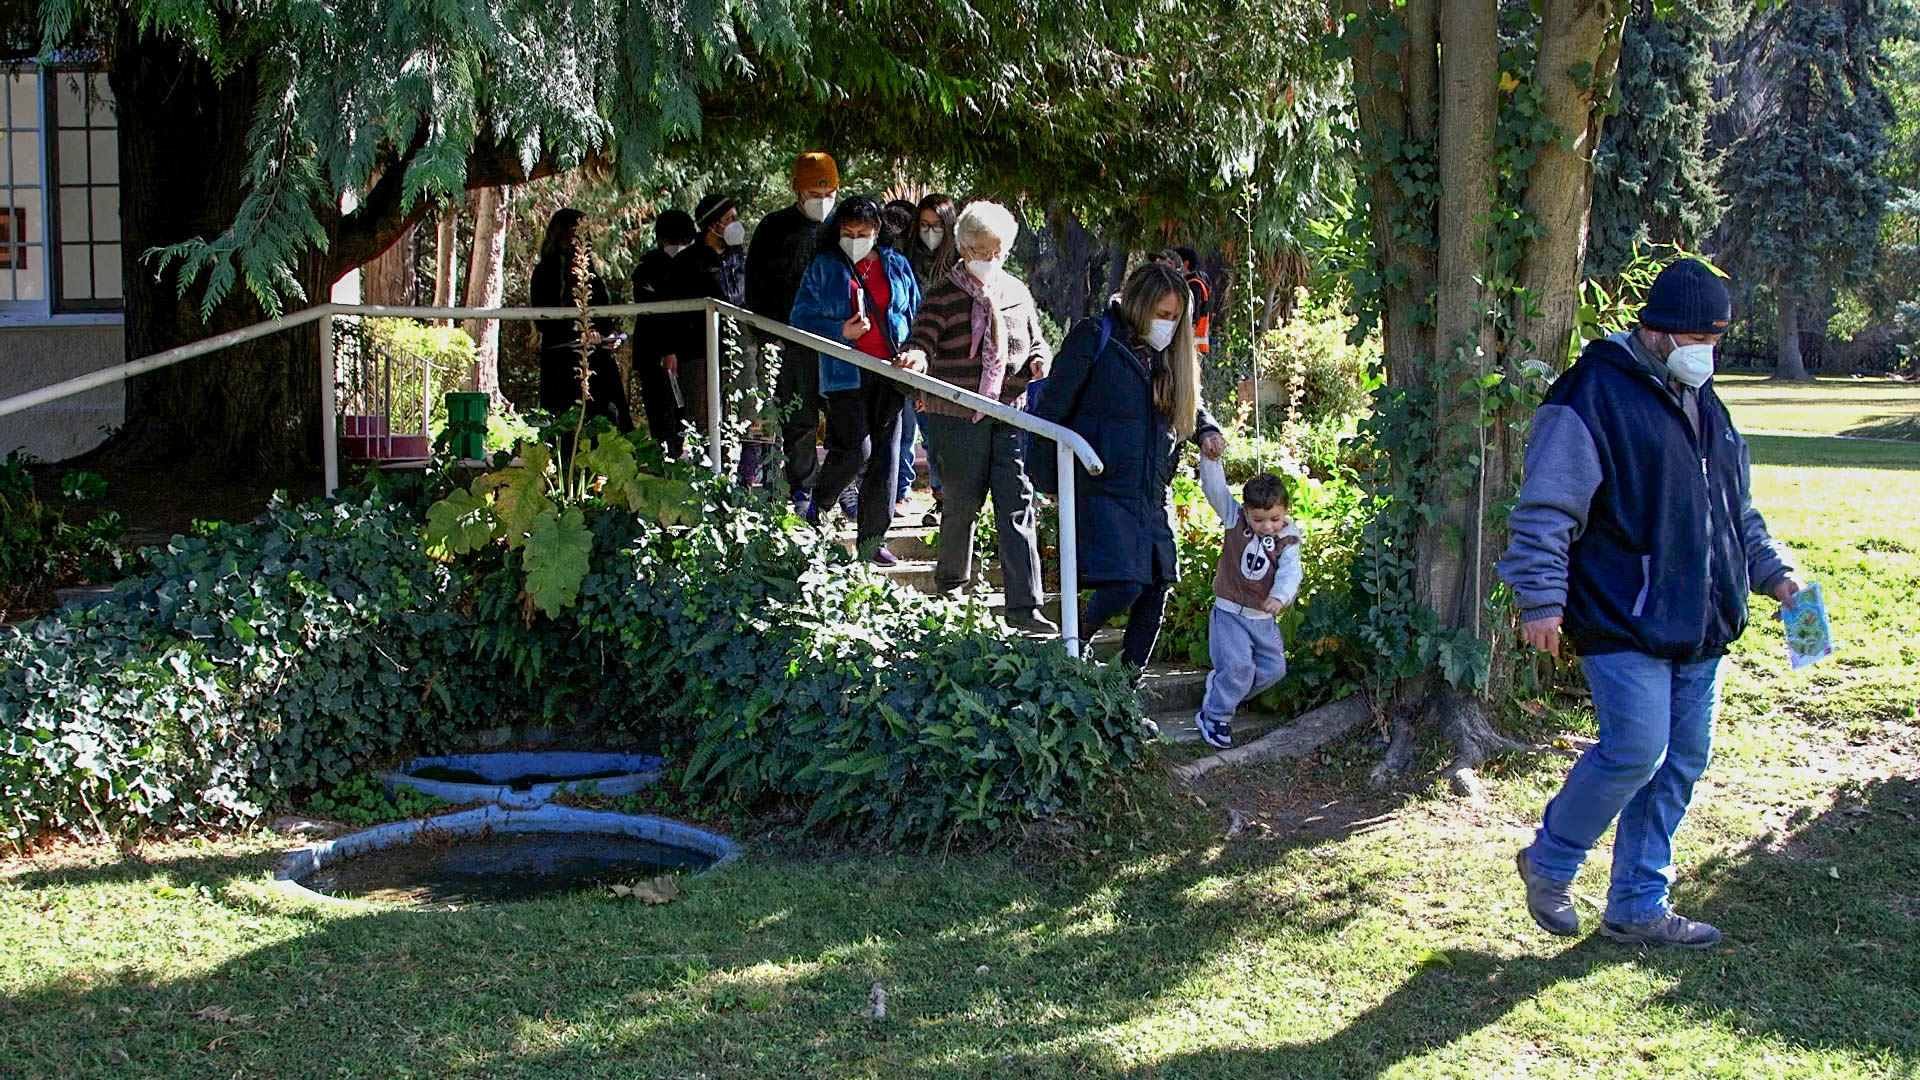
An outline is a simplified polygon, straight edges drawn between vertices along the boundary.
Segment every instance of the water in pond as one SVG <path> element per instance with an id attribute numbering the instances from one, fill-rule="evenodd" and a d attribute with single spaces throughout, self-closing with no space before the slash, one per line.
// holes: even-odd
<path id="1" fill-rule="evenodd" d="M 503 786 L 516 791 L 526 791 L 537 785 L 564 782 L 580 782 L 607 779 L 628 775 L 632 770 L 619 769 L 562 775 L 538 774 L 524 774 L 500 780 L 489 779 L 473 771 L 437 765 L 428 765 L 414 770 L 407 775 L 413 778 L 428 781 L 487 786 Z"/>
<path id="2" fill-rule="evenodd" d="M 577 833 L 491 833 L 479 836 L 420 841 L 345 859 L 322 867 L 299 881 L 306 888 L 333 896 L 429 907 L 518 900 L 564 893 L 676 871 L 697 871 L 711 865 L 713 858 L 697 852 L 625 836 Z"/>

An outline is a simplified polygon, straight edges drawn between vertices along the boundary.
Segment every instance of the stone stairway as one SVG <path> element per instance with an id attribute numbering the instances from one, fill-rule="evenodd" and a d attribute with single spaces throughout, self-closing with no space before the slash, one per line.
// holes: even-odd
<path id="1" fill-rule="evenodd" d="M 1156 658 L 1148 667 L 1139 693 L 1144 711 L 1160 725 L 1162 737 L 1181 744 L 1200 741 L 1192 720 L 1205 694 L 1206 669 Z M 925 508 L 918 498 L 910 512 L 897 518 L 887 537 L 887 548 L 901 561 L 881 572 L 899 582 L 932 594 L 935 589 L 934 564 L 938 529 L 920 524 Z M 997 614 L 1004 612 L 1005 602 L 997 560 L 976 551 L 975 577 L 972 594 Z M 1118 628 L 1104 628 L 1092 637 L 1093 654 L 1105 660 L 1119 651 L 1121 635 Z M 1247 735 L 1257 734 L 1272 725 L 1270 718 L 1242 717 Z M 1042 608 L 1049 619 L 1059 622 L 1060 597 L 1051 594 Z M 840 519 L 838 539 L 851 551 L 854 541 L 851 524 Z M 1246 737 L 1237 726 L 1236 734 L 1243 742 Z"/>

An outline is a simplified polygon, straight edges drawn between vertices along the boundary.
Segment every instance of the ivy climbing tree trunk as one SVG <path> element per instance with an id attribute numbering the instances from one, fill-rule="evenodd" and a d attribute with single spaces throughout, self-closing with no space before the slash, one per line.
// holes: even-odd
<path id="1" fill-rule="evenodd" d="M 1504 516 L 1516 489 L 1520 442 L 1537 393 L 1527 373 L 1563 365 L 1575 325 L 1591 195 L 1592 159 L 1615 67 L 1625 12 L 1614 0 L 1554 0 L 1509 12 L 1504 28 L 1499 0 L 1346 0 L 1346 34 L 1356 91 L 1370 266 L 1358 292 L 1384 335 L 1386 377 L 1366 433 L 1381 461 L 1372 479 L 1376 510 L 1359 566 L 1370 610 L 1363 637 L 1390 660 L 1379 677 L 1394 735 L 1375 781 L 1386 782 L 1411 768 L 1413 737 L 1422 723 L 1441 729 L 1457 749 L 1448 773 L 1458 791 L 1475 790 L 1475 770 L 1489 754 L 1519 746 L 1496 733 L 1490 720 L 1511 681 L 1510 614 L 1493 611 L 1494 563 L 1505 543 Z"/>

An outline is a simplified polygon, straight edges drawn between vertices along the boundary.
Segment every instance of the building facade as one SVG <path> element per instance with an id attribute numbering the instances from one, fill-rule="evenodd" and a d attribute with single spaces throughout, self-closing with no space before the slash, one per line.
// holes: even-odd
<path id="1" fill-rule="evenodd" d="M 125 361 L 119 164 L 116 107 L 105 75 L 97 66 L 13 64 L 0 69 L 0 339 L 0 399 Z M 49 462 L 66 459 L 99 445 L 124 418 L 124 390 L 115 385 L 0 419 L 0 457 L 15 450 Z"/>

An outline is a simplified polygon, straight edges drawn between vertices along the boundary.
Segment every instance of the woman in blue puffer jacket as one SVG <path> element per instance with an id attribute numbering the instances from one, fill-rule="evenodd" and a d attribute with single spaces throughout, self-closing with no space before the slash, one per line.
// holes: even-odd
<path id="1" fill-rule="evenodd" d="M 1085 436 L 1105 466 L 1100 476 L 1089 476 L 1077 463 L 1077 551 L 1082 582 L 1095 590 L 1081 615 L 1082 633 L 1090 637 L 1115 613 L 1129 611 L 1121 658 L 1138 670 L 1146 666 L 1159 630 L 1167 591 L 1178 575 L 1170 486 L 1182 444 L 1193 440 L 1209 458 L 1219 458 L 1225 441 L 1216 423 L 1198 401 L 1199 372 L 1189 311 L 1190 295 L 1184 278 L 1170 267 L 1149 263 L 1134 272 L 1107 313 L 1074 326 L 1058 353 L 1035 410 L 1039 417 L 1061 423 Z M 1029 458 L 1043 472 L 1054 456 L 1043 452 Z"/>
<path id="2" fill-rule="evenodd" d="M 878 242 L 882 219 L 880 205 L 869 197 L 856 196 L 839 205 L 801 282 L 789 323 L 891 364 L 907 338 L 922 297 L 918 280 L 906 256 Z M 883 538 L 892 521 L 898 464 L 900 422 L 905 399 L 900 384 L 823 352 L 819 357 L 820 391 L 828 402 L 826 458 L 814 483 L 807 519 L 817 524 L 823 509 L 832 507 L 848 484 L 866 467 L 858 492 L 860 545 Z M 872 557 L 883 567 L 897 562 L 882 542 Z"/>

